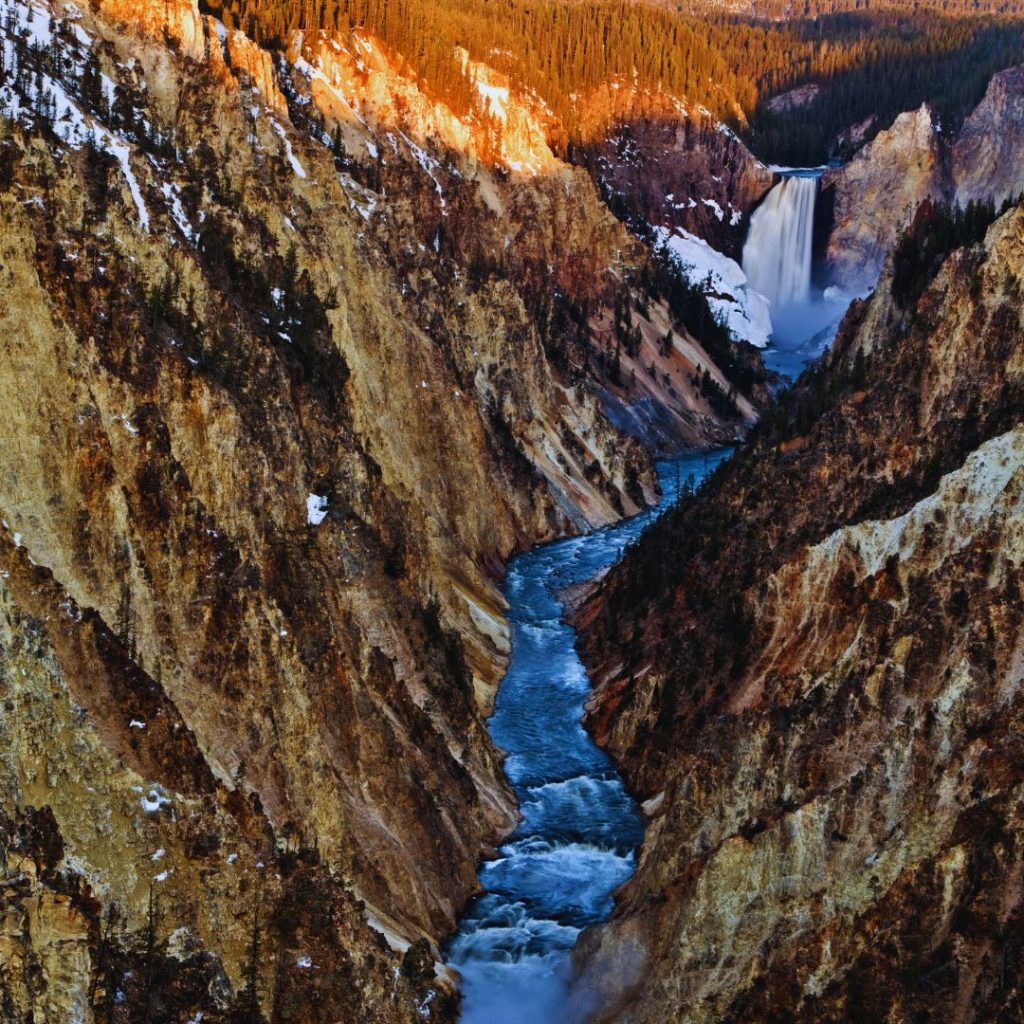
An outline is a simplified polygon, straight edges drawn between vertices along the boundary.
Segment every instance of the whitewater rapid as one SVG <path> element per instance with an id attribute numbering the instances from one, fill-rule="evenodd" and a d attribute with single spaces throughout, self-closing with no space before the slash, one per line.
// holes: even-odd
<path id="1" fill-rule="evenodd" d="M 614 892 L 635 870 L 635 851 L 643 836 L 643 823 L 612 762 L 592 741 L 580 723 L 591 683 L 575 651 L 575 632 L 563 619 L 565 610 L 559 595 L 566 587 L 591 580 L 616 562 L 646 527 L 677 499 L 679 485 L 698 482 L 729 454 L 725 450 L 686 456 L 659 465 L 663 499 L 657 507 L 631 519 L 586 535 L 533 549 L 510 562 L 505 589 L 512 632 L 512 656 L 489 728 L 496 745 L 508 753 L 504 768 L 521 805 L 522 823 L 500 850 L 498 859 L 483 864 L 479 876 L 485 892 L 470 905 L 448 950 L 448 962 L 460 972 L 463 997 L 462 1024 L 574 1024 L 585 1020 L 592 1010 L 585 993 L 573 989 L 569 953 L 582 929 L 605 920 L 611 912 Z"/>

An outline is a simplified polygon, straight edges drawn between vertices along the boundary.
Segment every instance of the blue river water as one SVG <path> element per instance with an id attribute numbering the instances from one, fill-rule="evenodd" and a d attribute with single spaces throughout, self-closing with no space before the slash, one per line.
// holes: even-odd
<path id="1" fill-rule="evenodd" d="M 802 305 L 773 311 L 772 315 L 774 328 L 770 346 L 762 353 L 766 368 L 787 378 L 787 384 L 792 383 L 810 363 L 820 358 L 832 345 L 840 324 L 850 305 L 851 296 L 830 288 L 825 294 L 814 289 L 811 301 Z"/>
<path id="2" fill-rule="evenodd" d="M 568 955 L 583 927 L 604 921 L 612 910 L 614 892 L 634 871 L 635 851 L 643 837 L 643 821 L 608 756 L 595 745 L 580 724 L 591 683 L 575 651 L 575 632 L 563 619 L 565 609 L 558 595 L 566 587 L 591 580 L 615 563 L 646 527 L 676 500 L 679 487 L 698 483 L 730 453 L 723 450 L 682 456 L 659 465 L 663 496 L 660 505 L 628 520 L 581 536 L 532 549 L 510 562 L 505 588 L 512 631 L 512 655 L 489 727 L 495 743 L 508 754 L 504 768 L 521 805 L 522 823 L 501 848 L 497 859 L 483 864 L 479 877 L 485 891 L 471 903 L 448 950 L 448 962 L 460 972 L 463 997 L 462 1024 L 577 1024 L 590 1014 L 585 993 L 573 990 Z"/>

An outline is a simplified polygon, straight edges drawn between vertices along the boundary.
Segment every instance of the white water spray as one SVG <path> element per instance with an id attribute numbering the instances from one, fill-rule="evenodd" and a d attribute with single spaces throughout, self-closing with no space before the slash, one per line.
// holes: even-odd
<path id="1" fill-rule="evenodd" d="M 743 268 L 753 289 L 768 298 L 776 309 L 807 304 L 811 298 L 811 284 L 814 214 L 819 178 L 800 175 L 786 176 L 771 192 L 752 217 L 748 239 L 743 250 Z"/>

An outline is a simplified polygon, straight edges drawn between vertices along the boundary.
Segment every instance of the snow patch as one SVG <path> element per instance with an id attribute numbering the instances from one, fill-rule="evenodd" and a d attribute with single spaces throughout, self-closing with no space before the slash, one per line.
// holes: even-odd
<path id="1" fill-rule="evenodd" d="M 157 788 L 151 788 L 148 793 L 140 798 L 140 802 L 144 811 L 149 814 L 159 813 L 164 806 L 171 806 L 172 801 Z"/>
<path id="2" fill-rule="evenodd" d="M 294 173 L 301 179 L 307 179 L 306 171 L 295 155 L 290 140 L 284 127 L 276 121 L 271 120 L 271 123 L 281 139 L 284 145 L 287 159 L 291 166 Z"/>
<path id="3" fill-rule="evenodd" d="M 423 149 L 417 145 L 403 132 L 398 132 L 417 162 L 434 183 L 436 191 L 439 197 L 442 215 L 447 215 L 447 206 L 443 187 L 435 172 L 441 167 L 440 163 Z"/>
<path id="4" fill-rule="evenodd" d="M 772 330 L 770 307 L 769 301 L 751 288 L 746 275 L 737 262 L 716 250 L 704 240 L 681 229 L 672 230 L 660 227 L 654 229 L 657 246 L 665 249 L 676 266 L 694 286 L 706 288 L 708 292 L 708 301 L 713 314 L 720 318 L 736 340 L 746 342 L 758 348 L 764 348 L 768 345 Z"/>
<path id="5" fill-rule="evenodd" d="M 720 204 L 716 201 L 712 199 L 703 199 L 701 203 L 710 208 L 720 222 L 724 220 L 724 212 Z"/>
<path id="6" fill-rule="evenodd" d="M 476 88 L 485 108 L 502 122 L 507 121 L 508 111 L 508 105 L 510 96 L 508 88 L 493 85 L 483 79 L 478 77 L 475 83 Z"/>
<path id="7" fill-rule="evenodd" d="M 190 243 L 194 244 L 196 240 L 195 233 L 182 205 L 177 186 L 170 182 L 164 182 L 160 187 L 171 216 L 179 230 Z"/>
<path id="8" fill-rule="evenodd" d="M 309 493 L 306 500 L 307 518 L 308 525 L 318 526 L 324 521 L 328 513 L 328 497 L 317 495 L 313 493 Z"/>
<path id="9" fill-rule="evenodd" d="M 140 226 L 144 232 L 148 232 L 150 221 L 139 183 L 131 167 L 131 145 L 85 114 L 68 94 L 61 82 L 44 73 L 38 75 L 39 93 L 50 96 L 54 134 L 66 144 L 77 150 L 90 141 L 99 148 L 105 150 L 117 160 L 137 210 Z M 43 50 L 58 45 L 53 29 L 54 23 L 49 15 L 32 7 L 25 8 L 18 5 L 2 4 L 4 23 L 9 25 L 11 35 L 27 33 L 31 44 Z M 0 105 L 14 120 L 34 120 L 36 115 L 34 109 L 23 105 L 22 97 L 9 85 L 0 86 Z M 15 62 L 15 47 L 11 38 L 3 38 L 2 45 L 4 67 L 11 69 Z M 114 99 L 115 84 L 104 75 L 102 85 L 108 104 Z M 72 53 L 66 51 L 62 54 L 81 74 L 81 66 Z M 91 43 L 91 39 L 79 28 L 76 35 Z"/>

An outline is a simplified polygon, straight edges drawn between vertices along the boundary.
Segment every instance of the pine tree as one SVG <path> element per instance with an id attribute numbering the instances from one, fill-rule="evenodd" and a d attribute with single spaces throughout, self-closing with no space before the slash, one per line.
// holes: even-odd
<path id="1" fill-rule="evenodd" d="M 332 137 L 332 141 L 331 150 L 335 160 L 336 164 L 342 164 L 346 157 L 346 148 L 344 142 L 340 125 L 335 127 Z"/>

